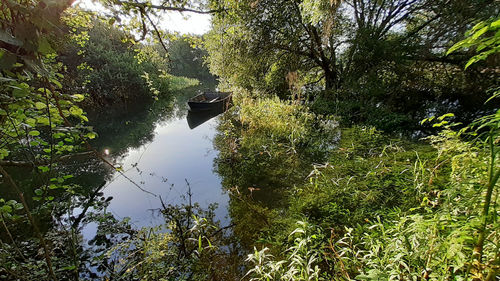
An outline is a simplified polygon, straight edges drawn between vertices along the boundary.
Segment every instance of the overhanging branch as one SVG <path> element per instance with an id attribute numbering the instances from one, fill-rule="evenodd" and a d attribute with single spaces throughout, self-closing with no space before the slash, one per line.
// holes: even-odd
<path id="1" fill-rule="evenodd" d="M 118 4 L 123 5 L 128 5 L 133 7 L 142 8 L 149 8 L 158 10 L 171 11 L 184 12 L 188 12 L 202 14 L 212 14 L 224 11 L 224 9 L 199 10 L 190 8 L 180 7 L 167 6 L 159 5 L 153 5 L 149 3 L 130 2 L 124 1 L 118 1 Z"/>

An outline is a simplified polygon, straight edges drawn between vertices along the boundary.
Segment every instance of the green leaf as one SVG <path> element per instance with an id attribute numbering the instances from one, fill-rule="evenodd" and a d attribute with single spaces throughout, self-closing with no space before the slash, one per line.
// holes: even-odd
<path id="1" fill-rule="evenodd" d="M 434 124 L 433 127 L 441 127 L 449 123 L 448 121 L 442 121 L 442 122 Z"/>
<path id="2" fill-rule="evenodd" d="M 35 127 L 36 125 L 36 120 L 33 118 L 27 118 L 25 121 L 26 124 L 32 127 Z"/>
<path id="3" fill-rule="evenodd" d="M 453 52 L 463 47 L 464 47 L 465 41 L 466 40 L 458 42 L 451 47 L 447 52 L 446 55 L 448 55 Z"/>
<path id="4" fill-rule="evenodd" d="M 85 137 L 90 138 L 88 139 L 93 139 L 97 136 L 96 133 L 92 132 L 90 132 L 86 134 Z"/>
<path id="5" fill-rule="evenodd" d="M 1 148 L 0 151 L 0 159 L 3 159 L 9 155 L 9 151 L 5 148 Z"/>
<path id="6" fill-rule="evenodd" d="M 12 207 L 8 205 L 3 205 L 5 206 L 1 206 L 3 207 L 0 209 L 2 213 L 11 213 L 12 211 Z"/>
<path id="7" fill-rule="evenodd" d="M 51 46 L 47 39 L 48 38 L 43 37 L 39 40 L 38 45 L 38 52 L 39 52 L 44 55 L 50 54 L 55 52 L 53 48 Z"/>
<path id="8" fill-rule="evenodd" d="M 40 110 L 43 109 L 45 109 L 47 107 L 45 103 L 40 102 L 36 102 L 35 105 L 36 108 Z"/>
<path id="9" fill-rule="evenodd" d="M 51 169 L 47 166 L 39 166 L 38 169 L 42 172 L 47 172 Z"/>
<path id="10" fill-rule="evenodd" d="M 490 25 L 492 29 L 496 29 L 500 27 L 500 18 L 496 20 L 490 24 Z"/>
<path id="11" fill-rule="evenodd" d="M 76 106 L 72 106 L 69 110 L 70 114 L 78 117 L 82 115 L 83 114 L 83 110 L 80 108 Z"/>
<path id="12" fill-rule="evenodd" d="M 471 65 L 480 60 L 475 56 L 476 57 L 471 58 L 467 63 L 464 68 L 466 69 Z"/>
<path id="13" fill-rule="evenodd" d="M 74 265 L 70 266 L 68 266 L 61 268 L 61 270 L 66 271 L 66 270 L 70 271 L 75 269 L 77 267 Z"/>
<path id="14" fill-rule="evenodd" d="M 480 37 L 482 35 L 487 31 L 488 31 L 488 26 L 487 26 L 485 27 L 484 27 L 478 31 L 474 33 L 474 34 L 471 38 L 475 40 L 476 39 Z"/>
<path id="15" fill-rule="evenodd" d="M 40 132 L 36 130 L 31 130 L 28 134 L 31 136 L 39 136 L 40 134 Z"/>
<path id="16" fill-rule="evenodd" d="M 49 119 L 46 117 L 37 117 L 36 119 L 37 123 L 41 124 L 42 125 L 49 125 L 50 123 Z"/>
<path id="17" fill-rule="evenodd" d="M 62 85 L 58 80 L 52 79 L 49 81 L 56 85 L 57 88 L 62 89 Z"/>
<path id="18" fill-rule="evenodd" d="M 14 90 L 12 92 L 14 97 L 20 98 L 25 97 L 30 93 L 29 89 L 24 87 L 14 87 Z"/>
<path id="19" fill-rule="evenodd" d="M 80 102 L 84 100 L 85 96 L 81 94 L 76 94 L 72 95 L 72 97 L 75 102 Z"/>
<path id="20" fill-rule="evenodd" d="M 438 121 L 441 121 L 445 119 L 445 118 L 452 117 L 456 116 L 452 113 L 447 113 L 443 115 L 438 118 Z"/>
<path id="21" fill-rule="evenodd" d="M 63 133 L 58 132 L 60 133 L 55 133 L 53 134 L 53 138 L 58 139 L 63 137 L 66 135 Z"/>

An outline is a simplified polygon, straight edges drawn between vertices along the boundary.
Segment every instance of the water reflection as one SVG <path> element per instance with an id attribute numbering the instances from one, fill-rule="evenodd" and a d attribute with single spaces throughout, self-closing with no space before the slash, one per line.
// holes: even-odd
<path id="1" fill-rule="evenodd" d="M 72 187 L 70 192 L 53 190 L 58 206 L 37 211 L 40 202 L 33 202 L 35 188 L 42 186 L 42 180 L 36 169 L 28 168 L 13 168 L 9 170 L 23 191 L 32 210 L 36 211 L 36 218 L 42 232 L 60 242 L 66 239 L 77 244 L 82 277 L 99 278 L 96 274 L 104 269 L 95 267 L 93 259 L 109 249 L 131 229 L 119 228 L 119 222 L 113 219 L 130 218 L 130 223 L 136 227 L 152 226 L 165 223 L 165 218 L 154 211 L 162 207 L 160 196 L 165 204 L 179 205 L 186 202 L 185 197 L 189 186 L 193 202 L 197 202 L 203 210 L 213 203 L 218 203 L 219 207 L 215 211 L 215 218 L 221 221 L 221 226 L 229 226 L 228 211 L 228 195 L 223 191 L 219 175 L 213 172 L 213 163 L 218 153 L 213 147 L 217 121 L 214 117 L 219 114 L 214 112 L 204 116 L 188 116 L 186 103 L 189 97 L 195 96 L 199 88 L 193 88 L 153 101 L 139 101 L 88 113 L 91 124 L 99 136 L 91 144 L 97 150 L 104 153 L 108 161 L 123 168 L 120 173 L 90 154 L 71 158 L 55 168 L 52 174 L 71 175 L 75 176 L 65 182 Z M 30 224 L 23 222 L 12 222 L 11 231 L 24 240 L 29 240 L 33 234 Z M 16 194 L 10 194 L 9 189 L 1 185 L 0 191 L 3 198 L 15 198 Z M 69 256 L 69 248 L 57 253 L 61 261 Z M 69 236 L 65 231 L 72 224 L 76 237 Z M 112 235 L 95 233 L 107 226 Z M 0 239 L 4 233 L 0 230 Z"/>
<path id="2" fill-rule="evenodd" d="M 135 149 L 130 149 L 125 155 L 121 157 L 120 162 L 127 176 L 148 191 L 162 197 L 166 203 L 176 203 L 187 191 L 186 179 L 191 186 L 194 201 L 206 206 L 213 201 L 225 204 L 224 196 L 221 191 L 220 180 L 212 171 L 212 165 L 216 152 L 211 149 L 214 132 L 214 122 L 208 122 L 194 130 L 190 130 L 183 119 L 175 119 L 165 124 L 157 127 L 154 132 L 155 137 L 152 142 Z M 146 211 L 160 207 L 160 203 L 158 198 L 139 189 L 127 179 L 116 173 L 114 177 L 105 189 L 105 194 L 115 198 L 111 203 L 109 209 L 121 217 L 131 217 L 133 222 L 140 226 L 155 224 L 154 218 Z M 218 217 L 223 217 L 224 212 L 220 212 Z"/>
<path id="3" fill-rule="evenodd" d="M 175 94 L 175 99 L 161 99 L 151 104 L 137 104 L 128 107 L 126 111 L 118 108 L 105 113 L 93 111 L 94 129 L 99 135 L 93 145 L 101 151 L 108 150 L 110 161 L 122 167 L 124 176 L 91 159 L 79 168 L 80 172 L 74 181 L 83 183 L 92 190 L 105 180 L 107 183 L 102 190 L 104 197 L 113 197 L 107 209 L 117 218 L 130 217 L 132 224 L 138 227 L 157 225 L 163 222 L 163 218 L 154 215 L 154 210 L 161 208 L 160 196 L 166 204 L 177 204 L 184 203 L 182 197 L 186 194 L 188 182 L 191 188 L 193 202 L 199 202 L 201 207 L 206 207 L 211 203 L 219 203 L 219 208 L 214 212 L 223 225 L 227 220 L 227 196 L 222 190 L 219 176 L 213 172 L 213 161 L 217 154 L 213 149 L 212 141 L 215 135 L 216 119 L 211 119 L 222 112 L 214 112 L 201 116 L 187 115 L 186 100 L 197 93 L 198 88 L 193 88 Z M 95 231 L 95 226 L 84 229 L 84 237 L 91 237 Z M 95 165 L 99 165 L 99 171 L 96 171 Z"/>
<path id="4" fill-rule="evenodd" d="M 193 129 L 197 127 L 216 116 L 224 112 L 224 110 L 222 109 L 214 109 L 216 110 L 201 111 L 195 112 L 189 111 L 186 117 L 188 125 L 190 129 Z"/>

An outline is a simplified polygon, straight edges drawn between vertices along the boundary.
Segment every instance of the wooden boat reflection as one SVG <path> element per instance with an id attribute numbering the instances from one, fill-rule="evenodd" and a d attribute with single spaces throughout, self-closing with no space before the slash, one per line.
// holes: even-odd
<path id="1" fill-rule="evenodd" d="M 219 109 L 221 108 L 217 109 L 211 110 L 198 111 L 194 112 L 192 111 L 188 111 L 187 118 L 188 125 L 190 129 L 193 129 L 225 111 L 225 109 Z"/>
<path id="2" fill-rule="evenodd" d="M 203 92 L 188 100 L 189 110 L 193 112 L 215 110 L 225 110 L 229 107 L 232 93 L 228 92 Z"/>

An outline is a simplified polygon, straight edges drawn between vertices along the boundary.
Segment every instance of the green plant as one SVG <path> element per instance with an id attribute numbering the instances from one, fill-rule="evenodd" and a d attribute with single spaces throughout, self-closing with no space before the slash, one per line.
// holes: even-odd
<path id="1" fill-rule="evenodd" d="M 248 255 L 247 262 L 253 263 L 253 267 L 245 275 L 249 276 L 251 281 L 271 280 L 302 281 L 308 281 L 329 280 L 322 277 L 318 263 L 320 263 L 322 258 L 322 253 L 318 247 L 321 243 L 322 237 L 321 230 L 306 222 L 299 221 L 295 230 L 289 234 L 289 239 L 293 241 L 291 246 L 285 251 L 283 259 L 278 259 L 267 253 L 270 250 L 266 247 L 259 251 L 254 248 L 254 253 Z"/>

